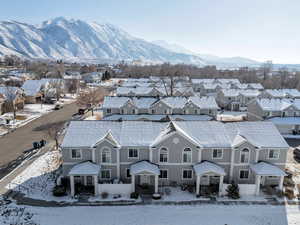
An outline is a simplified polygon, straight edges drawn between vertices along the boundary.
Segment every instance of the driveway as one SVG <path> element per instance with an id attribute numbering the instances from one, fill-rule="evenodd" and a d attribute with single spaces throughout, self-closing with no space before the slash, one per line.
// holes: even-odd
<path id="1" fill-rule="evenodd" d="M 19 157 L 23 152 L 25 150 L 31 149 L 33 141 L 39 141 L 42 139 L 49 141 L 47 142 L 51 141 L 46 135 L 44 131 L 37 131 L 40 129 L 35 129 L 43 125 L 49 123 L 57 122 L 61 121 L 70 120 L 74 113 L 78 112 L 78 108 L 75 102 L 64 106 L 62 109 L 55 111 L 49 113 L 21 127 L 17 129 L 13 132 L 6 135 L 0 139 L 0 168 Z"/>

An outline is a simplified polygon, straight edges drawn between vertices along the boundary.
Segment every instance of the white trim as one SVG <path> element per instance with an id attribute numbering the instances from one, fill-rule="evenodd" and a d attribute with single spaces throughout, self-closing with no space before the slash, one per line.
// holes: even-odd
<path id="1" fill-rule="evenodd" d="M 240 164 L 244 164 L 245 165 L 249 164 L 251 155 L 250 153 L 250 149 L 248 148 L 242 148 L 244 149 L 240 150 L 240 155 L 239 160 Z M 241 158 L 243 150 L 244 150 L 247 149 L 249 154 L 248 155 L 248 161 L 246 162 L 241 162 Z"/>
<path id="2" fill-rule="evenodd" d="M 193 156 L 192 158 L 193 153 L 192 149 L 188 147 L 185 147 L 182 151 L 182 164 L 192 163 L 193 161 Z M 190 149 L 190 152 L 189 150 L 191 157 L 190 156 L 191 160 L 190 162 L 184 162 L 184 154 L 186 149 Z"/>
<path id="3" fill-rule="evenodd" d="M 168 169 L 160 169 L 160 173 L 162 171 L 167 171 L 167 178 L 160 178 L 160 175 L 158 176 L 160 180 L 165 180 L 169 179 L 169 173 Z"/>
<path id="4" fill-rule="evenodd" d="M 224 153 L 223 149 L 217 148 L 213 149 L 212 150 L 212 159 L 223 159 L 223 153 Z M 217 150 L 221 150 L 221 157 L 214 157 L 214 151 Z"/>
<path id="5" fill-rule="evenodd" d="M 241 180 L 249 180 L 250 178 L 250 169 L 241 169 L 240 168 L 239 172 L 238 176 L 239 174 L 238 179 Z M 240 172 L 243 171 L 248 171 L 248 178 L 241 178 L 240 175 L 241 175 Z"/>
<path id="6" fill-rule="evenodd" d="M 101 169 L 100 172 L 100 179 L 103 180 L 108 180 L 112 179 L 111 173 L 111 169 Z M 104 171 L 109 171 L 110 178 L 103 178 L 102 175 L 103 170 Z"/>
<path id="7" fill-rule="evenodd" d="M 100 153 L 100 162 L 103 164 L 107 164 L 112 163 L 112 150 L 108 147 L 105 146 L 101 148 Z M 108 150 L 109 152 L 109 160 L 110 158 L 109 162 L 103 162 L 102 159 L 103 152 L 104 150 Z"/>
<path id="8" fill-rule="evenodd" d="M 127 158 L 130 159 L 139 159 L 139 149 L 134 147 L 130 147 L 126 150 L 128 151 L 127 154 Z M 137 157 L 130 157 L 129 154 L 130 150 L 137 150 Z"/>
<path id="9" fill-rule="evenodd" d="M 182 169 L 182 177 L 181 175 L 182 180 L 192 180 L 193 178 L 193 169 Z M 191 178 L 185 178 L 183 177 L 184 171 L 188 171 L 187 170 L 192 172 L 191 175 L 192 175 Z"/>
<path id="10" fill-rule="evenodd" d="M 70 149 L 70 158 L 73 159 L 77 159 L 75 160 L 79 159 L 82 159 L 82 149 Z M 72 151 L 74 150 L 79 150 L 80 152 L 80 157 L 78 158 L 73 158 L 72 155 Z"/>
<path id="11" fill-rule="evenodd" d="M 169 149 L 167 147 L 162 146 L 162 148 L 161 146 L 159 150 L 158 154 L 159 152 L 158 157 L 158 162 L 161 163 L 168 163 L 169 161 Z M 165 162 L 161 162 L 160 159 L 161 149 L 163 149 L 163 148 L 167 150 L 167 161 Z"/>
<path id="12" fill-rule="evenodd" d="M 278 149 L 268 149 L 267 154 L 267 159 L 270 160 L 276 160 L 280 159 L 280 150 Z M 268 157 L 270 156 L 270 151 L 277 151 L 278 153 L 278 157 L 276 158 L 272 158 Z"/>

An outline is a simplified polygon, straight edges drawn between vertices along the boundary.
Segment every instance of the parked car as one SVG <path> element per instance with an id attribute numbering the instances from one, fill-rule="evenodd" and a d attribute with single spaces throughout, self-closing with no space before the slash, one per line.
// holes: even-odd
<path id="1" fill-rule="evenodd" d="M 54 110 L 58 110 L 62 108 L 63 108 L 63 106 L 59 104 L 56 104 L 54 108 Z"/>

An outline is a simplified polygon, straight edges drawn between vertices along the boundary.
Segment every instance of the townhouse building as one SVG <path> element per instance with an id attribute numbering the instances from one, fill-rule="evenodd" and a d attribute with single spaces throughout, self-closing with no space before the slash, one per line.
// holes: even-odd
<path id="1" fill-rule="evenodd" d="M 213 121 L 147 122 L 139 121 L 125 121 L 121 122 L 105 121 L 71 121 L 61 146 L 63 159 L 62 176 L 70 180 L 71 195 L 75 195 L 78 191 L 77 186 L 81 185 L 94 187 L 94 194 L 99 194 L 99 188 L 102 184 L 109 183 L 113 185 L 118 183 L 129 184 L 134 192 L 142 192 L 146 186 L 153 193 L 158 193 L 161 186 L 192 185 L 195 189 L 196 195 L 201 195 L 208 186 L 215 187 L 217 193 L 221 193 L 224 185 L 233 181 L 238 184 L 255 187 L 253 194 L 259 194 L 261 186 L 268 185 L 276 185 L 281 191 L 283 187 L 284 170 L 289 147 L 276 128 L 271 122 L 250 122 L 224 123 Z"/>

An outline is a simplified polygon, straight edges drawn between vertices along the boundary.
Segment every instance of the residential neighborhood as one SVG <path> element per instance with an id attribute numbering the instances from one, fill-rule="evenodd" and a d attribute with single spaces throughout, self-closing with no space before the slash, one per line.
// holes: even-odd
<path id="1" fill-rule="evenodd" d="M 136 1 L 56 0 L 39 2 L 34 0 L 18 1 L 12 0 L 1 3 L 0 24 L 0 225 L 242 225 L 300 225 L 300 96 L 299 29 L 299 3 L 295 1 L 271 0 L 245 2 L 236 0 L 216 1 Z"/>

